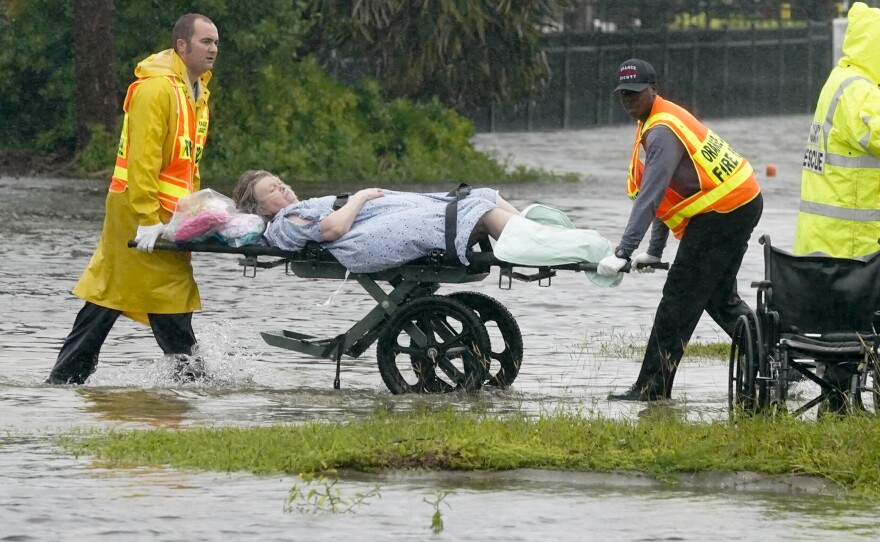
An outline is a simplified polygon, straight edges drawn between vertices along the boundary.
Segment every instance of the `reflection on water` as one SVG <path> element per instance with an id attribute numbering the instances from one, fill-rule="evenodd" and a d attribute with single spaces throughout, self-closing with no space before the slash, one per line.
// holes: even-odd
<path id="1" fill-rule="evenodd" d="M 176 390 L 156 389 L 109 390 L 100 388 L 80 387 L 75 390 L 85 401 L 85 411 L 112 422 L 141 422 L 151 425 L 166 427 L 178 427 L 193 408 L 192 403 L 179 396 Z"/>
<path id="2" fill-rule="evenodd" d="M 0 183 L 0 300 L 6 312 L 0 323 L 0 429 L 0 540 L 91 539 L 210 540 L 238 538 L 265 540 L 325 540 L 328 532 L 361 540 L 424 539 L 430 536 L 431 501 L 437 489 L 453 491 L 444 501 L 445 538 L 467 540 L 667 540 L 811 540 L 832 535 L 839 540 L 875 538 L 874 507 L 858 507 L 837 498 L 683 491 L 574 482 L 575 476 L 521 480 L 475 475 L 421 477 L 348 475 L 339 487 L 353 493 L 381 483 L 383 497 L 358 514 L 342 516 L 288 514 L 281 509 L 295 478 L 185 472 L 167 469 L 104 470 L 86 458 L 72 458 L 54 447 L 50 436 L 75 428 L 121 429 L 298 423 L 310 420 L 351 421 L 378 408 L 398 411 L 451 405 L 460 410 L 539 413 L 564 411 L 615 417 L 675 416 L 692 420 L 726 417 L 727 367 L 718 360 L 686 359 L 677 376 L 673 403 L 656 405 L 609 403 L 606 393 L 633 383 L 641 360 L 628 346 L 645 340 L 662 288 L 664 275 L 628 276 L 618 288 L 602 290 L 575 273 L 560 273 L 548 288 L 521 283 L 500 291 L 496 273 L 480 283 L 443 286 L 440 294 L 469 289 L 494 297 L 512 312 L 524 334 L 525 360 L 513 389 L 449 396 L 392 396 L 381 383 L 373 350 L 342 364 L 342 390 L 332 390 L 334 364 L 267 346 L 259 337 L 259 330 L 285 328 L 327 338 L 350 328 L 375 302 L 353 282 L 345 284 L 329 306 L 321 306 L 340 283 L 289 277 L 276 268 L 245 279 L 234 255 L 196 255 L 194 265 L 205 307 L 193 321 L 212 380 L 183 386 L 172 381 L 148 328 L 120 319 L 102 350 L 99 368 L 85 387 L 50 387 L 42 384 L 82 302 L 68 294 L 89 258 L 100 231 L 107 182 L 3 178 Z M 615 127 L 595 131 L 479 135 L 477 144 L 517 163 L 582 174 L 584 181 L 500 186 L 502 194 L 517 207 L 537 201 L 564 209 L 578 226 L 595 228 L 616 243 L 631 208 L 623 186 L 633 127 Z M 791 247 L 798 198 L 800 152 L 809 117 L 762 118 L 760 131 L 751 119 L 721 121 L 712 125 L 754 164 L 765 193 L 765 211 L 757 232 L 771 234 L 777 246 Z M 738 278 L 745 300 L 755 300 L 749 282 L 762 277 L 761 251 L 754 238 Z M 702 320 L 695 338 L 706 341 L 725 340 L 713 322 Z M 762 176 L 767 164 L 777 165 L 778 177 Z M 677 242 L 671 241 L 665 259 L 672 259 Z"/>

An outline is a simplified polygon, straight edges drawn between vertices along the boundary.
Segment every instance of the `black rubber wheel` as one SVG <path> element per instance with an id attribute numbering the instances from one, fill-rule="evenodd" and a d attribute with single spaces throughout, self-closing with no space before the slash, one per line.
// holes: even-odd
<path id="1" fill-rule="evenodd" d="M 867 364 L 864 370 L 866 372 L 865 379 L 864 388 L 855 394 L 853 406 L 862 411 L 876 416 L 880 416 L 880 360 L 869 357 Z"/>
<path id="2" fill-rule="evenodd" d="M 476 313 L 480 321 L 487 329 L 490 340 L 490 346 L 487 352 L 489 360 L 489 378 L 486 384 L 503 388 L 511 385 L 517 376 L 522 362 L 524 351 L 521 331 L 515 319 L 505 306 L 495 299 L 485 294 L 474 292 L 456 292 L 447 296 L 463 303 Z"/>
<path id="3" fill-rule="evenodd" d="M 768 399 L 767 381 L 758 377 L 762 376 L 763 348 L 758 336 L 760 332 L 756 316 L 752 314 L 740 316 L 736 322 L 732 338 L 729 362 L 728 405 L 733 418 L 739 413 L 752 414 L 767 406 Z"/>
<path id="4" fill-rule="evenodd" d="M 392 316 L 379 333 L 377 344 L 377 357 L 378 367 L 383 380 L 390 391 L 395 394 L 412 393 L 437 393 L 460 390 L 474 391 L 480 388 L 488 376 L 488 360 L 485 356 L 490 346 L 490 340 L 485 327 L 469 307 L 448 297 L 431 295 L 423 297 L 406 303 Z"/>

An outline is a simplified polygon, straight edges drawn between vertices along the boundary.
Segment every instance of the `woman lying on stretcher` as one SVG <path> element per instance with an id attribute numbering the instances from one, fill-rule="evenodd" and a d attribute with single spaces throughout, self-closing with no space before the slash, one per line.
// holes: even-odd
<path id="1" fill-rule="evenodd" d="M 239 179 L 233 191 L 233 199 L 241 212 L 261 215 L 269 222 L 264 235 L 270 245 L 287 250 L 302 250 L 308 241 L 320 242 L 351 272 L 373 272 L 395 267 L 427 255 L 432 251 L 446 248 L 446 206 L 456 198 L 444 193 L 417 193 L 371 188 L 353 193 L 344 205 L 334 211 L 335 195 L 299 201 L 293 189 L 267 170 L 246 171 Z M 558 227 L 524 218 L 493 189 L 475 188 L 457 202 L 455 246 L 456 255 L 464 265 L 468 265 L 466 254 L 468 248 L 488 236 L 497 241 L 494 248 L 495 256 L 503 261 L 525 265 L 554 265 L 587 261 L 597 262 L 613 251 L 610 242 L 591 230 L 573 229 L 564 214 Z M 599 277 L 598 283 L 607 284 L 616 280 Z"/>

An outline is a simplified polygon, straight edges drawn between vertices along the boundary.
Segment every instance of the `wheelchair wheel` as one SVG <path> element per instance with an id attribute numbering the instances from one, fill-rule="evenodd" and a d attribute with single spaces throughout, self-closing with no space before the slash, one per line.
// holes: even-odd
<path id="1" fill-rule="evenodd" d="M 487 329 L 490 340 L 490 346 L 486 353 L 489 363 L 489 378 L 486 384 L 504 388 L 511 385 L 517 376 L 523 357 L 524 348 L 520 329 L 516 321 L 508 309 L 492 297 L 476 292 L 456 292 L 447 296 L 464 304 L 476 313 L 480 321 Z"/>
<path id="2" fill-rule="evenodd" d="M 738 317 L 734 330 L 729 360 L 728 404 L 732 417 L 741 412 L 750 414 L 766 408 L 768 401 L 768 392 L 766 379 L 758 377 L 766 377 L 766 362 L 763 358 L 763 346 L 760 339 L 760 328 L 755 313 Z"/>
<path id="3" fill-rule="evenodd" d="M 488 375 L 485 353 L 489 351 L 490 340 L 485 327 L 473 311 L 464 304 L 444 296 L 427 296 L 406 303 L 393 315 L 380 331 L 377 343 L 377 359 L 379 371 L 385 384 L 392 393 L 436 393 L 459 390 L 473 391 L 480 388 Z"/>
<path id="4" fill-rule="evenodd" d="M 870 392 L 875 415 L 880 413 L 880 365 L 879 367 L 880 361 L 875 360 L 869 371 L 870 385 Z"/>
<path id="5" fill-rule="evenodd" d="M 880 416 L 880 360 L 869 359 L 865 372 L 860 383 L 863 383 L 859 392 L 855 394 L 853 406 L 865 412 L 871 413 L 876 416 Z"/>

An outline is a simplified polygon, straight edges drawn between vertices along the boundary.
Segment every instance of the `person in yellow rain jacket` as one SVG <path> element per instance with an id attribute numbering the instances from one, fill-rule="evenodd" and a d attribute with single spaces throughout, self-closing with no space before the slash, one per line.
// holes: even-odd
<path id="1" fill-rule="evenodd" d="M 849 10 L 847 27 L 843 44 L 843 56 L 832 70 L 821 91 L 809 132 L 802 167 L 801 195 L 794 247 L 794 254 L 821 253 L 838 258 L 858 258 L 878 251 L 880 234 L 880 49 L 876 46 L 880 24 L 880 9 L 868 7 L 865 3 L 855 2 Z M 837 388 L 820 407 L 820 411 L 843 412 L 846 408 L 846 394 L 853 371 L 852 367 L 819 361 L 819 369 Z"/>
<path id="2" fill-rule="evenodd" d="M 794 247 L 795 254 L 819 252 L 836 257 L 857 258 L 880 250 L 878 243 L 880 236 L 880 49 L 878 45 L 880 10 L 856 1 L 848 12 L 848 23 L 843 44 L 843 56 L 831 72 L 820 94 L 808 137 L 802 170 L 801 196 Z"/>
<path id="3" fill-rule="evenodd" d="M 185 379 L 195 378 L 201 370 L 195 353 L 196 341 L 192 326 L 192 312 L 201 308 L 198 290 L 193 276 L 189 253 L 153 252 L 154 245 L 174 211 L 178 199 L 201 188 L 198 167 L 207 137 L 209 120 L 207 84 L 218 53 L 218 30 L 210 19 L 200 14 L 186 14 L 177 21 L 172 32 L 173 47 L 148 57 L 137 65 L 135 72 L 137 79 L 128 89 L 123 108 L 125 112 L 114 172 L 106 200 L 104 225 L 97 249 L 72 292 L 86 302 L 78 314 L 46 383 L 55 384 L 83 384 L 96 369 L 101 347 L 120 314 L 149 324 L 161 349 L 178 361 L 178 375 Z M 127 248 L 127 241 L 135 238 L 138 251 Z"/>

